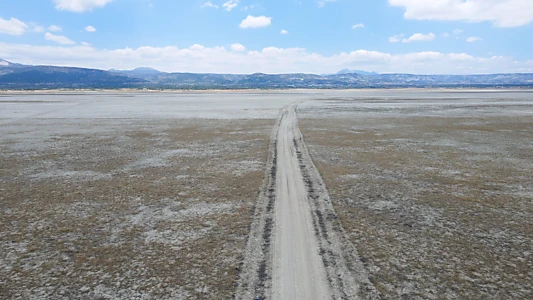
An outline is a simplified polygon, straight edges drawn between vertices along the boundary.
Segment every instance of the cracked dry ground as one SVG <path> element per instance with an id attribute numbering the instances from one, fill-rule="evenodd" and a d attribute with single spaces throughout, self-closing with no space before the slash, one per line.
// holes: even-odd
<path id="1" fill-rule="evenodd" d="M 529 299 L 533 298 L 533 163 L 533 117 L 505 115 L 505 108 L 495 115 L 476 114 L 477 107 L 466 107 L 468 116 L 447 116 L 445 108 L 438 109 L 427 116 L 422 111 L 382 112 L 377 110 L 365 112 L 340 104 L 325 114 L 322 109 L 300 109 L 299 124 L 314 161 L 322 175 L 340 219 L 361 257 L 373 283 L 384 299 Z"/>
<path id="2" fill-rule="evenodd" d="M 233 295 L 251 220 L 251 215 L 263 177 L 272 120 L 145 120 L 44 120 L 34 119 L 0 126 L 0 299 L 229 299 Z"/>

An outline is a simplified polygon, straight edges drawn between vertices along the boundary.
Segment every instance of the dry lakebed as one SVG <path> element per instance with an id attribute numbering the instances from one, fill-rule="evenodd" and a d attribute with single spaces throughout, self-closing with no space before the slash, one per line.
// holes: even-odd
<path id="1" fill-rule="evenodd" d="M 336 90 L 169 92 L 0 92 L 0 299 L 417 299 L 533 299 L 533 91 L 526 90 Z"/>

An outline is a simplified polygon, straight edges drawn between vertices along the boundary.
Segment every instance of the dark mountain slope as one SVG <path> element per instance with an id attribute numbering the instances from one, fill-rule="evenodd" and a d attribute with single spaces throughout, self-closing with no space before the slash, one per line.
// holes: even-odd
<path id="1" fill-rule="evenodd" d="M 19 65 L 14 67 L 10 65 L 0 68 L 0 88 L 7 89 L 45 89 L 68 88 L 112 88 L 137 87 L 141 84 L 146 83 L 145 79 L 133 78 L 118 74 L 114 74 L 106 71 L 91 69 L 63 67 L 43 66 L 27 66 Z"/>

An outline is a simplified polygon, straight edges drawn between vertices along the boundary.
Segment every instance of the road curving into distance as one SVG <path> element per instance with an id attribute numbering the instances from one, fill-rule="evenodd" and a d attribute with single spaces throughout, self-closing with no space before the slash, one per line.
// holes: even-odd
<path id="1" fill-rule="evenodd" d="M 309 155 L 298 126 L 297 115 L 297 102 L 282 108 L 272 132 L 269 155 L 265 177 L 255 212 L 243 264 L 241 268 L 239 284 L 235 295 L 235 299 L 289 299 L 293 300 L 304 299 L 379 299 L 379 295 L 371 283 L 354 247 L 348 240 L 337 218 L 325 186 Z"/>

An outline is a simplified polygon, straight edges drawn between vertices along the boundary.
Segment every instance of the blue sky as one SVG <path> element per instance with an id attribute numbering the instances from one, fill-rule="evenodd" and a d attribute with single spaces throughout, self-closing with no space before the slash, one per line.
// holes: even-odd
<path id="1" fill-rule="evenodd" d="M 296 72 L 332 73 L 344 68 L 383 72 L 435 73 L 444 74 L 515 72 L 533 72 L 533 0 L 297 0 L 179 0 L 26 0 L 0 2 L 0 58 L 27 64 L 48 64 L 86 67 L 127 69 L 144 66 L 175 72 L 272 73 Z"/>

